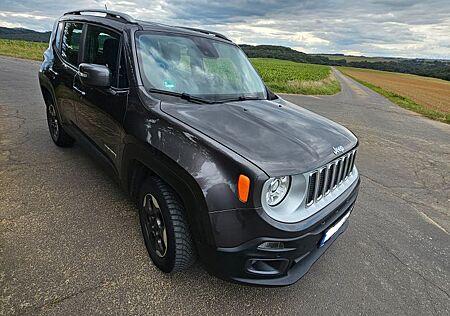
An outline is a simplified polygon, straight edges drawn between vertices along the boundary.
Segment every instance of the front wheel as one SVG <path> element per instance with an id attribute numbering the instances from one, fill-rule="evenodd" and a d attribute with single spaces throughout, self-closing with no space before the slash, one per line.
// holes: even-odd
<path id="1" fill-rule="evenodd" d="M 156 266 L 165 273 L 169 273 L 184 270 L 191 266 L 195 261 L 195 251 L 188 224 L 184 208 L 175 192 L 165 183 L 157 177 L 153 176 L 144 182 L 140 194 L 140 203 L 139 214 L 141 227 L 144 240 L 147 250 L 151 259 Z"/>

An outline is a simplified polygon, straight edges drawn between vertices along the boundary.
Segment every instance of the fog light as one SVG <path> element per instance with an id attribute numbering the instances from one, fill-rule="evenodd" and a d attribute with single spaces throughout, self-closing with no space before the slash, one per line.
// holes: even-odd
<path id="1" fill-rule="evenodd" d="M 284 244 L 282 242 L 272 241 L 268 241 L 263 243 L 258 246 L 258 249 L 282 249 L 284 248 Z"/>

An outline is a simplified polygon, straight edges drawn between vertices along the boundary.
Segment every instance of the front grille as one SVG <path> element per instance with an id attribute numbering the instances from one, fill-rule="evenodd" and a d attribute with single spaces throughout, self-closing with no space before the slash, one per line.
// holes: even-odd
<path id="1" fill-rule="evenodd" d="M 316 180 L 318 172 L 313 172 L 315 173 L 310 174 L 309 179 L 309 184 L 307 201 L 307 205 L 313 202 L 314 200 L 315 188 L 316 184 Z"/>
<path id="2" fill-rule="evenodd" d="M 325 194 L 328 194 L 332 187 L 332 182 L 333 178 L 332 176 L 334 172 L 335 166 L 336 165 L 332 164 L 329 169 L 327 180 L 327 182 L 325 188 Z"/>
<path id="3" fill-rule="evenodd" d="M 342 185 L 342 183 L 353 173 L 356 154 L 356 150 L 354 150 L 320 168 L 309 173 L 308 192 L 306 202 L 307 207 L 312 205 Z"/>
<path id="4" fill-rule="evenodd" d="M 318 187 L 317 191 L 319 192 L 319 196 L 316 198 L 319 199 L 323 196 L 323 190 L 325 182 L 326 169 L 322 169 L 319 173 L 319 180 Z"/>

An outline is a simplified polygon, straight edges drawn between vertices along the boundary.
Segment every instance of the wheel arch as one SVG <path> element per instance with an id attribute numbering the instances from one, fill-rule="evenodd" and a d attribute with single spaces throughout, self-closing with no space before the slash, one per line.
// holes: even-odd
<path id="1" fill-rule="evenodd" d="M 201 258 L 201 249 L 209 245 L 214 245 L 214 239 L 211 227 L 207 205 L 202 190 L 194 178 L 184 169 L 173 160 L 157 150 L 149 148 L 140 144 L 129 144 L 124 148 L 121 175 L 122 183 L 126 190 L 134 201 L 138 203 L 139 189 L 142 183 L 150 176 L 155 175 L 159 177 L 173 189 L 179 197 L 186 211 L 189 224 L 194 241 Z"/>
<path id="2" fill-rule="evenodd" d="M 46 103 L 47 106 L 49 104 L 46 102 L 52 101 L 55 107 L 59 110 L 59 108 L 54 88 L 50 80 L 44 73 L 40 72 L 39 75 L 39 83 L 41 92 L 45 103 Z"/>
<path id="3" fill-rule="evenodd" d="M 48 105 L 48 102 L 51 101 L 55 102 L 55 99 L 53 94 L 50 90 L 46 85 L 41 84 L 40 86 L 42 95 L 43 95 L 44 102 Z"/>

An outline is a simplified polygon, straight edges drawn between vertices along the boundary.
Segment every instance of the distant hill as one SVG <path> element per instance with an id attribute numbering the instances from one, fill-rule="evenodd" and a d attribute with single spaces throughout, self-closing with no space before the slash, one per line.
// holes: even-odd
<path id="1" fill-rule="evenodd" d="M 327 64 L 331 61 L 326 57 L 318 55 L 312 55 L 297 51 L 288 47 L 271 45 L 259 45 L 255 46 L 243 44 L 240 46 L 249 58 L 273 58 L 277 59 L 293 61 L 303 63 L 323 64 Z"/>
<path id="2" fill-rule="evenodd" d="M 358 62 L 362 61 L 373 62 L 383 62 L 396 61 L 403 60 L 406 58 L 388 57 L 370 57 L 364 56 L 346 55 L 337 53 L 335 54 L 316 54 L 313 56 L 318 56 L 325 57 L 331 60 L 345 60 L 348 62 Z"/>
<path id="3" fill-rule="evenodd" d="M 306 54 L 287 47 L 270 45 L 261 45 L 253 46 L 244 44 L 240 46 L 249 57 L 254 58 L 273 58 L 287 60 L 304 63 L 320 64 L 336 66 L 344 66 L 379 70 L 413 74 L 424 76 L 433 77 L 450 81 L 450 60 L 418 59 L 414 59 L 390 57 L 376 57 L 354 56 L 349 56 L 341 54 Z"/>
<path id="4" fill-rule="evenodd" d="M 344 59 L 348 62 L 357 62 L 361 61 L 374 62 L 397 62 L 401 61 L 412 60 L 424 62 L 433 62 L 438 61 L 450 64 L 450 59 L 440 59 L 420 58 L 416 58 L 394 57 L 372 57 L 361 55 L 348 55 L 337 53 L 332 54 L 312 54 L 315 56 L 319 56 L 326 57 L 331 60 L 340 60 Z"/>
<path id="5" fill-rule="evenodd" d="M 0 27 L 0 39 L 22 40 L 38 42 L 48 42 L 50 37 L 51 31 L 45 32 L 38 32 L 33 30 L 21 28 L 12 28 Z"/>

